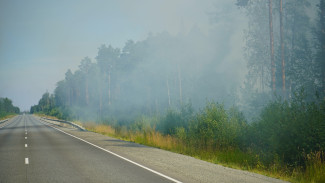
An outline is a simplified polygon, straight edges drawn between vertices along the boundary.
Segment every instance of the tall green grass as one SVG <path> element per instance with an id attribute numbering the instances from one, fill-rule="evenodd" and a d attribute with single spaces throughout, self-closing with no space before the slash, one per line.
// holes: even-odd
<path id="1" fill-rule="evenodd" d="M 293 172 L 293 176 L 295 177 L 294 181 L 307 183 L 325 182 L 325 164 L 324 160 L 325 154 L 324 152 L 319 151 L 317 152 L 313 152 L 305 156 L 306 164 L 305 170 L 304 168 L 299 168 L 295 171 Z"/>
<path id="2" fill-rule="evenodd" d="M 325 153 L 321 152 L 310 153 L 306 155 L 304 161 L 306 164 L 306 168 L 299 166 L 295 167 L 287 166 L 276 157 L 271 164 L 265 165 L 258 153 L 251 151 L 243 151 L 239 149 L 230 149 L 224 150 L 195 148 L 190 146 L 181 139 L 175 136 L 168 135 L 164 135 L 153 128 L 147 128 L 140 130 L 129 130 L 125 127 L 118 130 L 109 125 L 99 125 L 95 123 L 87 123 L 83 125 L 89 130 L 102 134 L 137 143 L 159 148 L 182 154 L 188 155 L 199 159 L 233 168 L 251 171 L 273 177 L 294 182 L 325 182 L 325 164 L 323 159 Z"/>

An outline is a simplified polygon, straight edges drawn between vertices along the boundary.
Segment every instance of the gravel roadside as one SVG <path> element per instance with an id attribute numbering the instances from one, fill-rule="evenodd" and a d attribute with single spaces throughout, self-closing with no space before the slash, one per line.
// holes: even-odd
<path id="1" fill-rule="evenodd" d="M 2 128 L 9 124 L 12 120 L 13 119 L 17 117 L 17 116 L 7 119 L 3 120 L 0 120 L 0 128 Z"/>

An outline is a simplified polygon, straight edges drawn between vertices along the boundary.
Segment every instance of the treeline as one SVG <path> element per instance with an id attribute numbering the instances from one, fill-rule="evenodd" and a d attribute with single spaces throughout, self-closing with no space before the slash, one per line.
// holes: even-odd
<path id="1" fill-rule="evenodd" d="M 20 113 L 20 109 L 17 107 L 13 106 L 12 101 L 10 99 L 6 98 L 0 98 L 0 118 L 2 118 L 11 114 L 18 114 Z"/>
<path id="2" fill-rule="evenodd" d="M 228 107 L 234 105 L 238 106 L 249 120 L 257 117 L 268 101 L 280 96 L 286 99 L 291 99 L 293 92 L 304 88 L 307 100 L 314 101 L 325 98 L 325 68 L 324 1 L 320 0 L 317 6 L 313 5 L 307 0 L 270 1 L 260 0 L 255 1 L 243 0 L 238 0 L 237 5 L 243 9 L 248 18 L 248 28 L 245 32 L 246 47 L 244 57 L 247 62 L 248 72 L 244 84 L 238 82 L 238 78 L 232 76 L 236 70 L 235 66 L 224 67 L 223 57 L 228 57 L 223 53 L 229 53 L 228 48 L 220 48 L 213 35 L 205 35 L 196 26 L 186 35 L 181 34 L 173 36 L 165 32 L 155 35 L 149 35 L 147 39 L 138 42 L 128 41 L 122 49 L 104 45 L 100 46 L 94 62 L 88 57 L 82 59 L 78 69 L 74 72 L 68 70 L 65 75 L 65 79 L 58 82 L 53 96 L 47 95 L 50 99 L 41 99 L 49 103 L 40 105 L 55 106 L 54 113 L 63 118 L 91 120 L 108 120 L 131 121 L 140 115 L 161 115 L 170 107 L 178 108 L 186 103 L 191 102 L 195 110 L 204 107 L 206 99 L 222 102 Z M 50 114 L 47 107 L 35 106 L 32 111 L 41 111 Z M 318 12 L 311 15 L 307 12 Z M 220 71 L 220 67 L 225 69 Z"/>
<path id="3" fill-rule="evenodd" d="M 163 114 L 170 107 L 178 108 L 185 103 L 191 101 L 196 109 L 203 106 L 207 98 L 222 101 L 227 105 L 231 105 L 235 99 L 236 88 L 232 78 L 228 82 L 224 81 L 222 74 L 215 69 L 221 62 L 213 53 L 215 43 L 194 27 L 187 35 L 179 35 L 173 36 L 165 32 L 155 35 L 151 35 L 145 40 L 137 42 L 128 41 L 122 49 L 104 45 L 100 46 L 94 63 L 90 58 L 86 57 L 82 59 L 78 69 L 74 72 L 68 70 L 65 75 L 65 79 L 58 82 L 53 95 L 45 94 L 38 105 L 32 107 L 30 112 L 43 112 L 47 114 L 56 114 L 58 118 L 73 119 L 96 120 L 98 121 L 110 119 L 128 122 L 141 115 L 146 115 L 150 116 Z"/>

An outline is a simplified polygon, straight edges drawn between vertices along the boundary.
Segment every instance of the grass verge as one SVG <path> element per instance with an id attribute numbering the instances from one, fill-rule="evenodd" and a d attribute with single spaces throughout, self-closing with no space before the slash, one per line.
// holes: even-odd
<path id="1" fill-rule="evenodd" d="M 17 115 L 18 114 L 12 114 L 8 115 L 5 116 L 1 117 L 0 116 L 0 121 L 3 120 L 10 118 L 11 118 Z"/>
<path id="2" fill-rule="evenodd" d="M 184 140 L 175 136 L 164 135 L 157 131 L 156 131 L 154 127 L 147 126 L 140 130 L 135 130 L 129 129 L 125 126 L 119 126 L 116 128 L 110 125 L 102 124 L 97 124 L 93 122 L 88 122 L 86 123 L 78 121 L 73 121 L 76 123 L 84 127 L 88 130 L 94 132 L 108 136 L 145 145 L 162 149 L 194 157 L 198 159 L 232 168 L 244 170 L 292 182 L 313 182 L 311 183 L 325 182 L 325 161 L 321 158 L 325 156 L 324 152 L 318 152 L 307 154 L 305 160 L 306 164 L 306 168 L 298 167 L 293 167 L 283 166 L 283 164 L 275 160 L 273 164 L 268 166 L 264 165 L 257 154 L 252 151 L 244 152 L 238 149 L 218 150 L 195 148 L 193 145 L 189 144 Z M 51 118 L 51 117 L 43 115 L 38 115 L 41 116 Z"/>
<path id="3" fill-rule="evenodd" d="M 232 168 L 244 170 L 292 182 L 325 182 L 325 164 L 320 157 L 324 157 L 324 153 L 319 152 L 308 154 L 306 161 L 307 166 L 305 169 L 301 168 L 292 168 L 284 166 L 276 162 L 272 165 L 267 167 L 259 160 L 259 156 L 251 152 L 243 152 L 237 149 L 232 149 L 220 151 L 205 149 L 196 149 L 188 145 L 178 138 L 168 135 L 163 135 L 150 127 L 142 131 L 138 131 L 128 130 L 125 126 L 117 129 L 109 125 L 98 124 L 94 123 L 84 123 L 84 126 L 87 130 L 124 140 L 129 141 L 162 149 L 194 157 L 202 160 Z"/>

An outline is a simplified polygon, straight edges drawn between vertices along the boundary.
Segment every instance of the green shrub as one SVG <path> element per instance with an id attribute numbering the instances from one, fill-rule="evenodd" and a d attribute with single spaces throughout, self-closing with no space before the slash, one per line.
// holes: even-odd
<path id="1" fill-rule="evenodd" d="M 236 109 L 232 107 L 228 113 L 225 109 L 223 104 L 212 102 L 208 102 L 205 108 L 201 112 L 197 113 L 196 117 L 190 126 L 189 132 L 191 139 L 197 148 L 210 149 L 210 150 L 221 149 L 229 149 L 236 148 L 240 146 L 240 137 L 243 136 L 243 130 L 246 125 L 245 121 L 242 114 Z"/>
<path id="2" fill-rule="evenodd" d="M 305 166 L 305 162 L 304 157 L 306 153 L 317 151 L 324 150 L 325 146 L 325 118 L 324 101 L 319 103 L 311 102 L 307 102 L 304 97 L 303 93 L 298 93 L 290 101 L 282 101 L 278 99 L 269 103 L 261 112 L 260 119 L 251 126 L 250 133 L 251 138 L 250 142 L 254 148 L 263 158 L 266 164 L 271 164 L 275 156 L 278 156 L 282 162 L 291 167 L 300 166 Z"/>
<path id="3" fill-rule="evenodd" d="M 187 130 L 189 122 L 193 119 L 193 110 L 191 105 L 190 103 L 182 106 L 180 111 L 178 110 L 169 108 L 167 111 L 166 115 L 161 119 L 157 127 L 159 131 L 166 135 L 176 135 L 177 131 L 178 130 L 176 129 L 181 127 Z"/>

